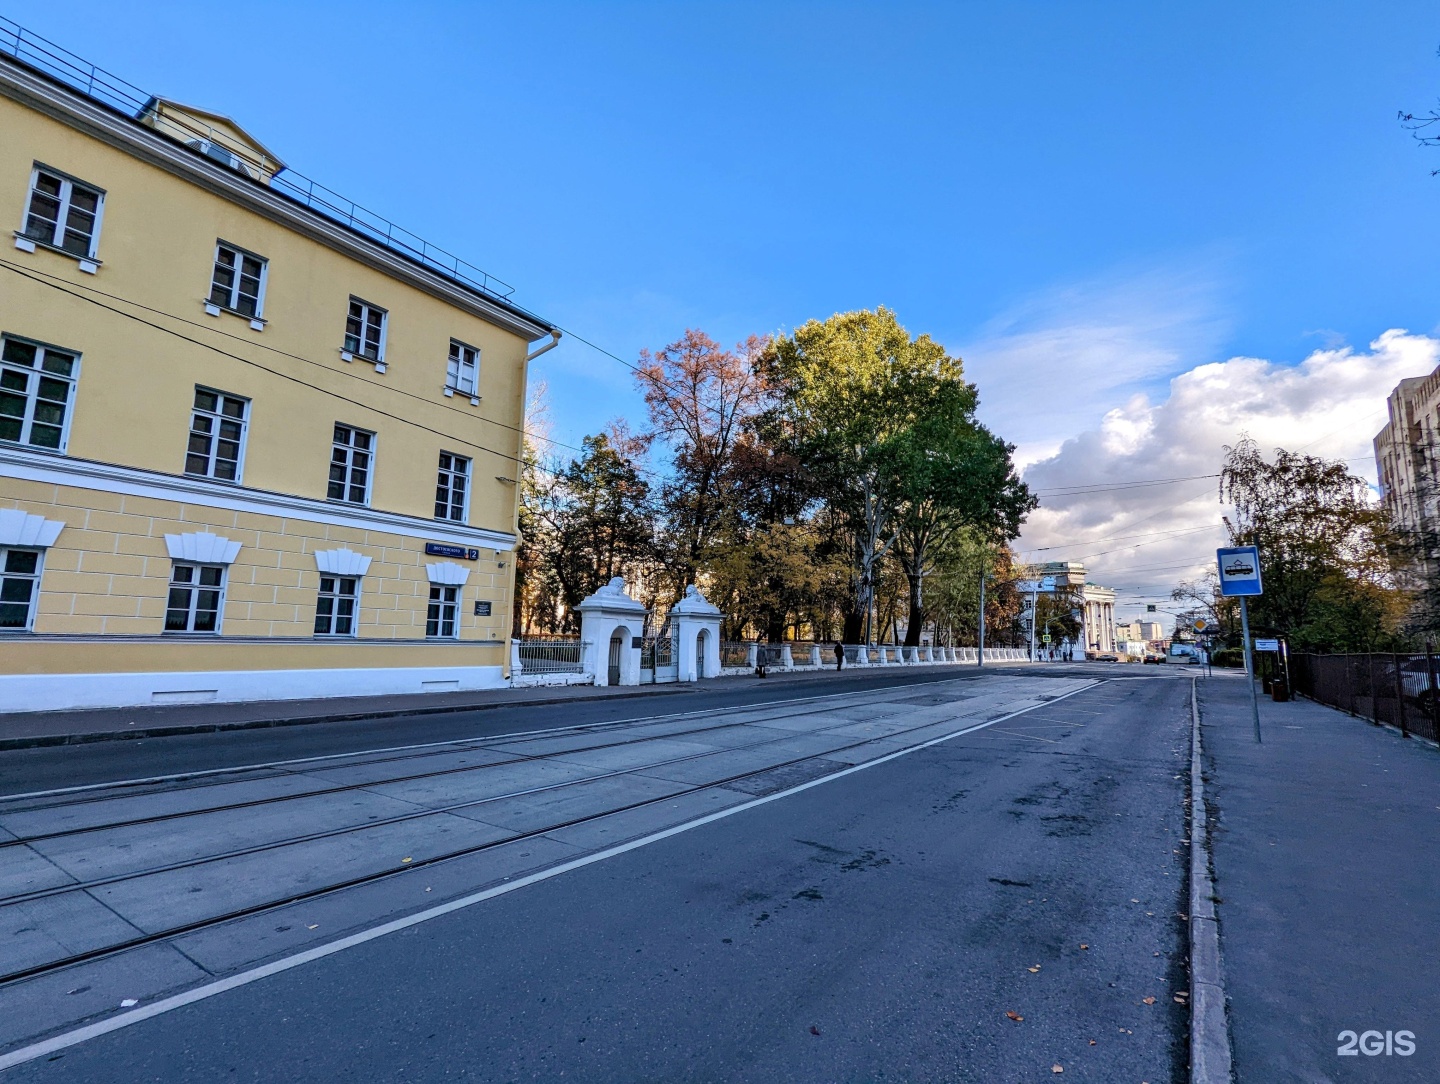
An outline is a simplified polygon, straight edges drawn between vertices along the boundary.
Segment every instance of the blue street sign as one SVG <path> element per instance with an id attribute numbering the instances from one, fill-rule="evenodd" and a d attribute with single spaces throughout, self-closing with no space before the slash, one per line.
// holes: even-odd
<path id="1" fill-rule="evenodd" d="M 1241 596 L 1257 596 L 1263 594 L 1258 548 L 1250 546 L 1219 549 L 1217 554 L 1221 594 L 1228 597 Z"/>

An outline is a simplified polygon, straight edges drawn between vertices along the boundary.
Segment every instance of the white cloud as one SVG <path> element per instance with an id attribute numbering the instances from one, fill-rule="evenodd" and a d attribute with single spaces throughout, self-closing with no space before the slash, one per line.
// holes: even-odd
<path id="1" fill-rule="evenodd" d="M 1385 421 L 1385 399 L 1400 379 L 1427 374 L 1440 362 L 1440 339 L 1390 329 L 1361 352 L 1345 347 L 1317 350 L 1296 365 L 1245 357 L 1201 365 L 1173 377 L 1163 398 L 1136 392 L 1104 414 L 1098 427 L 1064 441 L 1057 453 L 1028 465 L 1023 478 L 1042 498 L 1017 545 L 1027 559 L 1085 561 L 1093 581 L 1121 588 L 1120 616 L 1140 611 L 1145 595 L 1158 602 L 1176 581 L 1203 572 L 1224 540 L 1216 478 L 1196 477 L 1218 473 L 1223 447 L 1248 434 L 1267 452 L 1275 447 L 1349 461 L 1351 470 L 1374 482 L 1372 439 Z M 1132 483 L 1155 479 L 1188 479 L 1164 484 L 1135 487 Z"/>
<path id="2" fill-rule="evenodd" d="M 1153 390 L 1187 366 L 1187 360 L 1214 354 L 1226 330 L 1215 303 L 1217 276 L 1201 258 L 1187 272 L 1154 271 L 1109 277 L 1043 293 L 1009 309 L 986 324 L 972 341 L 959 349 L 969 377 L 981 388 L 981 419 L 1002 437 L 1017 444 L 1016 459 L 1022 466 L 1053 455 L 1062 441 L 1088 425 L 1111 405 L 1136 391 Z"/>

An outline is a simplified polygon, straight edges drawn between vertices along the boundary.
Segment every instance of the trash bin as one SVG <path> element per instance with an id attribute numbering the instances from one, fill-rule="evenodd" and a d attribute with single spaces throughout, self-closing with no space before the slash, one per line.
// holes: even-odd
<path id="1" fill-rule="evenodd" d="M 1290 694 L 1287 686 L 1283 678 L 1276 678 L 1272 681 L 1271 694 L 1272 700 L 1276 702 L 1287 702 L 1290 698 Z"/>

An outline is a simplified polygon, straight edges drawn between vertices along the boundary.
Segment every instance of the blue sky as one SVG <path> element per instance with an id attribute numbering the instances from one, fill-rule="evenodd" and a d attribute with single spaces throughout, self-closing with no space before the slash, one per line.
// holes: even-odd
<path id="1" fill-rule="evenodd" d="M 515 301 L 629 359 L 698 326 L 724 342 L 883 302 L 966 358 L 988 421 L 1031 461 L 1050 455 L 1138 393 L 1163 401 L 1172 377 L 1240 354 L 1294 366 L 1316 349 L 1365 345 L 1391 327 L 1434 333 L 1440 302 L 1440 150 L 1420 150 L 1394 121 L 1397 109 L 1426 110 L 1440 95 L 1440 21 L 1433 3 L 694 4 L 368 4 L 124 5 L 73 0 L 65 5 L 8 4 L 3 13 L 145 88 L 232 115 L 295 167 L 516 285 Z M 572 442 L 618 414 L 641 415 L 627 370 L 570 340 L 534 368 L 550 385 L 554 436 Z"/>

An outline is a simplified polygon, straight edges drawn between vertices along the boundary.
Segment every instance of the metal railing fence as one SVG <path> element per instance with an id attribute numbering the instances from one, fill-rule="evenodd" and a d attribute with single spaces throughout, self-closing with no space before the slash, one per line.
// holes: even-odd
<path id="1" fill-rule="evenodd" d="M 720 664 L 722 668 L 745 667 L 749 665 L 749 652 L 752 644 L 744 642 L 722 641 L 720 645 Z"/>
<path id="2" fill-rule="evenodd" d="M 433 270 L 497 298 L 508 299 L 514 292 L 514 287 L 297 172 L 234 140 L 230 135 L 195 118 L 168 115 L 155 125 L 183 143 L 190 139 L 207 140 L 222 147 L 267 179 L 270 188 Z M 0 52 L 61 82 L 97 102 L 139 120 L 154 96 L 7 18 L 0 16 Z"/>
<path id="3" fill-rule="evenodd" d="M 1290 657 L 1290 672 L 1295 691 L 1315 701 L 1380 724 L 1394 725 L 1407 735 L 1411 733 L 1434 740 L 1440 739 L 1440 656 L 1431 665 L 1425 654 L 1384 653 L 1321 655 L 1295 653 Z M 1256 667 L 1263 679 L 1267 667 Z"/>
<path id="4" fill-rule="evenodd" d="M 560 673 L 583 673 L 583 643 L 580 639 L 557 638 L 540 638 L 518 640 L 518 654 L 524 673 L 533 674 Z"/>

